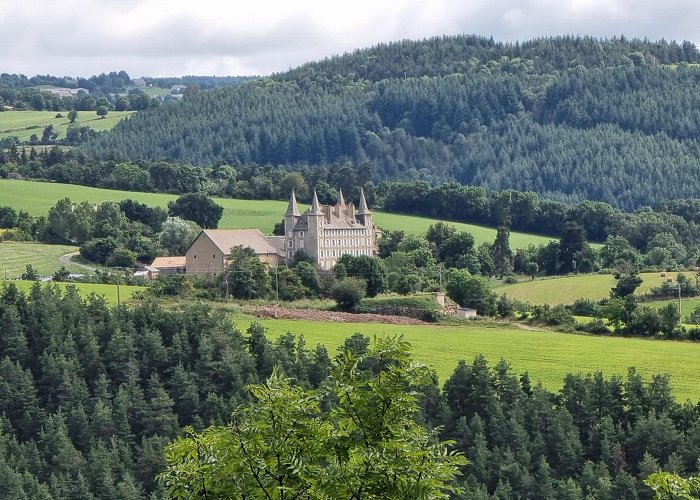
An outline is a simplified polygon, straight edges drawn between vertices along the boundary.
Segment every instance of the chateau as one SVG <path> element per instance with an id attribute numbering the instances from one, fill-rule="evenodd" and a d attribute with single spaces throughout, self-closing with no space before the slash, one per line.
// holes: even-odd
<path id="1" fill-rule="evenodd" d="M 303 251 L 315 261 L 321 269 L 331 269 L 340 257 L 345 254 L 356 256 L 376 256 L 378 251 L 378 243 L 381 233 L 373 222 L 372 213 L 368 208 L 364 194 L 361 189 L 359 210 L 356 210 L 352 202 L 346 204 L 341 190 L 339 190 L 336 205 L 320 205 L 315 190 L 313 195 L 312 204 L 304 213 L 300 214 L 294 192 L 292 191 L 284 220 L 285 234 L 285 258 L 288 263 L 293 259 L 296 252 Z"/>

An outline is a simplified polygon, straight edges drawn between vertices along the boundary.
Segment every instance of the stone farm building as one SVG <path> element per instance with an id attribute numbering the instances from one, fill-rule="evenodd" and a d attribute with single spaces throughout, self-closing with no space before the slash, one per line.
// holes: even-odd
<path id="1" fill-rule="evenodd" d="M 234 246 L 250 247 L 256 254 L 261 261 L 271 267 L 276 267 L 284 261 L 283 236 L 266 236 L 258 229 L 243 229 L 231 230 L 205 229 L 197 237 L 185 254 L 186 266 L 186 273 L 191 274 L 215 274 L 223 272 L 227 263 L 226 258 Z"/>

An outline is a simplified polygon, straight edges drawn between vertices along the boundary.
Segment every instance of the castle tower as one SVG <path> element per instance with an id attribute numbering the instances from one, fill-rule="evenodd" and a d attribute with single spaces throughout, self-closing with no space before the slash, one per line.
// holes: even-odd
<path id="1" fill-rule="evenodd" d="M 304 239 L 305 241 L 305 252 L 318 263 L 319 257 L 320 235 L 325 217 L 319 202 L 316 191 L 314 189 L 311 207 L 309 209 L 306 218 L 308 223 L 307 234 Z"/>
<path id="2" fill-rule="evenodd" d="M 365 226 L 372 229 L 372 213 L 368 208 L 363 189 L 361 187 L 360 198 L 359 209 L 356 215 L 358 220 Z"/>
<path id="3" fill-rule="evenodd" d="M 300 217 L 300 215 L 294 190 L 292 190 L 287 210 L 284 216 L 284 230 L 285 252 L 285 256 L 287 260 L 291 260 L 296 252 L 296 247 L 294 243 L 294 233 L 293 231 Z"/>
<path id="4" fill-rule="evenodd" d="M 293 229 L 297 223 L 300 216 L 294 190 L 292 190 L 287 210 L 284 217 L 285 233 L 285 238 L 291 238 Z"/>
<path id="5" fill-rule="evenodd" d="M 342 193 L 342 189 L 338 188 L 337 202 L 334 211 L 335 212 L 335 216 L 340 218 L 342 213 L 345 209 L 345 203 L 344 198 Z"/>

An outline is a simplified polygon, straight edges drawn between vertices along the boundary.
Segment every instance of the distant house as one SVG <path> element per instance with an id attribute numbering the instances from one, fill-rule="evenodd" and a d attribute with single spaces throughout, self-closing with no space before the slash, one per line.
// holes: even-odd
<path id="1" fill-rule="evenodd" d="M 227 264 L 227 258 L 230 254 L 231 249 L 236 246 L 250 247 L 261 261 L 271 267 L 276 267 L 284 261 L 284 237 L 278 236 L 266 236 L 258 229 L 216 230 L 208 229 L 202 231 L 188 249 L 185 255 L 187 274 L 215 274 L 223 272 Z"/>
<path id="2" fill-rule="evenodd" d="M 187 85 L 173 85 L 169 91 L 173 94 L 181 94 L 187 89 Z"/>
<path id="3" fill-rule="evenodd" d="M 52 94 L 56 95 L 60 97 L 72 97 L 77 96 L 81 94 L 88 94 L 91 92 L 85 88 L 62 88 L 58 87 L 56 88 L 50 88 L 42 89 L 42 91 L 48 92 Z"/>
<path id="4" fill-rule="evenodd" d="M 138 79 L 134 79 L 133 82 L 134 87 L 140 88 L 144 88 L 148 86 L 147 85 L 146 81 L 142 78 L 136 78 Z"/>
<path id="5" fill-rule="evenodd" d="M 156 257 L 150 266 L 146 266 L 146 270 L 148 271 L 148 279 L 155 279 L 162 275 L 163 276 L 168 276 L 176 274 L 185 273 L 186 271 L 186 260 L 184 256 L 169 256 L 165 257 Z"/>

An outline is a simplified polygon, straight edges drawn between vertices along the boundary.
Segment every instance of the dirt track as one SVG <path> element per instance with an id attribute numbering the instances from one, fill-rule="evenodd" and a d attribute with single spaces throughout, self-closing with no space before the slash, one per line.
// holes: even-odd
<path id="1" fill-rule="evenodd" d="M 67 264 L 79 267 L 84 269 L 87 271 L 94 272 L 96 266 L 92 266 L 73 261 L 71 257 L 79 255 L 78 251 L 65 254 L 59 257 L 59 261 L 64 264 Z"/>
<path id="2" fill-rule="evenodd" d="M 427 323 L 417 319 L 399 316 L 392 316 L 373 314 L 359 314 L 329 311 L 323 311 L 307 309 L 287 309 L 277 306 L 257 306 L 259 307 L 244 308 L 245 312 L 250 313 L 260 318 L 279 319 L 296 319 L 312 321 L 323 321 L 345 323 L 376 323 L 406 325 L 422 325 Z"/>

